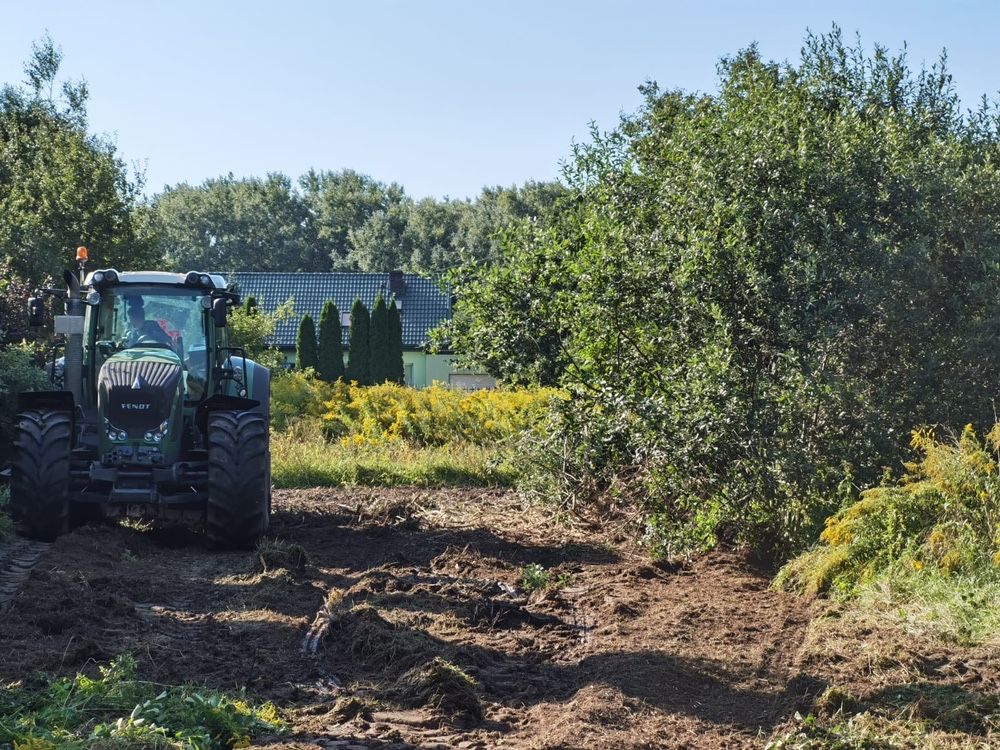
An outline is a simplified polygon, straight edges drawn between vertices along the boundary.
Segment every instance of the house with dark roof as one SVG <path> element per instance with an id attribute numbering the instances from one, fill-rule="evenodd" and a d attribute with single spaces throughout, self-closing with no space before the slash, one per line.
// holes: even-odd
<path id="1" fill-rule="evenodd" d="M 322 308 L 329 299 L 335 303 L 341 315 L 345 357 L 349 346 L 350 309 L 358 298 L 371 310 L 378 295 L 395 300 L 400 312 L 403 331 L 404 367 L 407 384 L 420 388 L 438 382 L 462 388 L 492 387 L 494 381 L 488 376 L 454 368 L 454 355 L 449 352 L 431 354 L 427 351 L 431 330 L 451 318 L 451 297 L 434 280 L 414 274 L 393 271 L 385 273 L 354 273 L 234 272 L 229 277 L 245 298 L 253 295 L 262 311 L 271 312 L 291 298 L 296 316 L 279 324 L 272 343 L 284 353 L 288 362 L 294 361 L 296 333 L 302 316 L 309 313 L 318 324 Z"/>

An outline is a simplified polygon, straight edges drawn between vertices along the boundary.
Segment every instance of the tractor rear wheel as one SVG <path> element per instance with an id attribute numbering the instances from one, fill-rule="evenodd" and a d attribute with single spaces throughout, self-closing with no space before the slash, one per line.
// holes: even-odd
<path id="1" fill-rule="evenodd" d="M 251 549 L 268 528 L 270 509 L 270 463 L 268 427 L 262 415 L 255 412 L 218 411 L 210 413 L 207 425 L 208 462 L 208 499 L 206 517 L 206 533 L 209 543 L 212 547 Z"/>
<path id="2" fill-rule="evenodd" d="M 15 519 L 21 523 L 29 536 L 40 540 L 51 541 L 68 530 L 70 515 L 70 456 L 72 441 L 72 417 L 69 412 L 57 411 L 29 410 L 18 415 L 14 438 L 14 457 L 12 469 L 11 508 Z"/>

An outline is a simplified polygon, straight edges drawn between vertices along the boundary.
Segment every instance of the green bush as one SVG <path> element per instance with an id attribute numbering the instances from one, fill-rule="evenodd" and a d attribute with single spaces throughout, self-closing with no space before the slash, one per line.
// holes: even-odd
<path id="1" fill-rule="evenodd" d="M 840 505 L 839 488 L 877 483 L 882 467 L 902 460 L 911 425 L 985 423 L 1000 387 L 1000 351 L 992 337 L 1000 310 L 1000 274 L 985 270 L 1000 267 L 1000 204 L 994 199 L 1000 176 L 1000 120 L 993 104 L 965 117 L 943 62 L 914 72 L 903 56 L 851 46 L 837 32 L 806 38 L 800 61 L 776 64 L 751 47 L 721 62 L 718 90 L 706 95 L 644 87 L 645 104 L 613 130 L 578 146 L 565 174 L 573 194 L 549 220 L 525 224 L 509 233 L 501 262 L 487 267 L 470 263 L 451 278 L 458 307 L 446 337 L 465 359 L 507 379 L 559 385 L 570 391 L 558 436 L 545 449 L 551 478 L 575 502 L 617 492 L 648 503 L 650 542 L 670 554 L 725 538 L 783 557 L 809 543 L 825 517 Z"/>
<path id="2" fill-rule="evenodd" d="M 294 317 L 294 300 L 288 300 L 270 313 L 266 313 L 258 307 L 254 298 L 250 297 L 243 306 L 231 311 L 228 318 L 232 343 L 245 349 L 248 357 L 275 371 L 282 369 L 284 362 L 284 355 L 270 343 L 277 324 Z"/>
<path id="3" fill-rule="evenodd" d="M 44 390 L 50 388 L 48 375 L 36 365 L 36 352 L 27 343 L 0 350 L 0 452 L 2 452 L 12 438 L 12 430 L 17 410 L 17 395 L 25 391 Z"/>

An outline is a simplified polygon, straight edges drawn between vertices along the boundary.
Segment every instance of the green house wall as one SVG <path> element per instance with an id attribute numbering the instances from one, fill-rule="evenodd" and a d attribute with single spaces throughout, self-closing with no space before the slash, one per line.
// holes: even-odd
<path id="1" fill-rule="evenodd" d="M 446 385 L 456 385 L 454 376 L 468 375 L 470 371 L 455 367 L 455 355 L 431 354 L 419 351 L 403 351 L 403 359 L 406 384 L 416 388 L 425 388 L 436 382 Z M 285 362 L 289 365 L 294 363 L 294 352 L 285 351 Z M 345 352 L 345 364 L 348 357 Z M 487 386 L 493 386 L 491 381 Z"/>

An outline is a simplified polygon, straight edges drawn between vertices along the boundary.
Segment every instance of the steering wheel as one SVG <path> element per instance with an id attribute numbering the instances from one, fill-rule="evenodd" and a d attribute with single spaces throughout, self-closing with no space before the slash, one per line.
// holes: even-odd
<path id="1" fill-rule="evenodd" d="M 146 348 L 160 348 L 173 351 L 173 347 L 169 344 L 156 339 L 154 337 L 146 335 L 142 335 L 129 348 L 145 347 Z"/>

